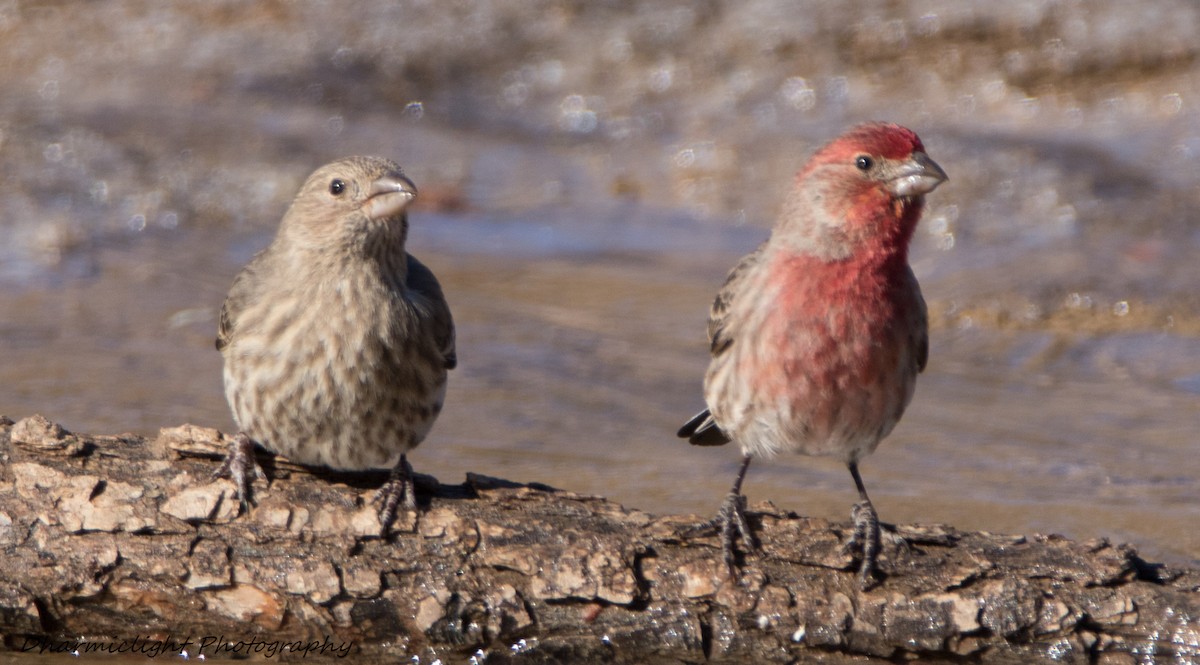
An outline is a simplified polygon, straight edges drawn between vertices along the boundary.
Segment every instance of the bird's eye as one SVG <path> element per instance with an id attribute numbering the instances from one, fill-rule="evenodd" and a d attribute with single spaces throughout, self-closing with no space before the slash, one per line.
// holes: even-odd
<path id="1" fill-rule="evenodd" d="M 346 190 L 346 184 L 341 178 L 335 178 L 330 182 L 329 191 L 335 196 L 339 196 Z"/>
<path id="2" fill-rule="evenodd" d="M 867 171 L 873 167 L 874 161 L 868 155 L 861 155 L 856 158 L 855 163 L 856 168 L 862 171 Z"/>

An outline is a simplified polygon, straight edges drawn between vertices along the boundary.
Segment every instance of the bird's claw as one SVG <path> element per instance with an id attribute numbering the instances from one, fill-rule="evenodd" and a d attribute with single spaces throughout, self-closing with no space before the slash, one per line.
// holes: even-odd
<path id="1" fill-rule="evenodd" d="M 747 502 L 745 495 L 731 495 L 727 496 L 718 513 L 718 519 L 722 526 L 722 539 L 727 551 L 731 551 L 735 535 L 740 539 L 744 548 L 748 551 L 754 551 L 759 548 L 759 544 L 753 533 L 745 514 Z"/>
<path id="2" fill-rule="evenodd" d="M 417 506 L 412 468 L 407 461 L 404 455 L 392 470 L 388 480 L 373 496 L 372 501 L 380 503 L 380 508 L 378 514 L 381 525 L 380 537 L 386 537 L 392 524 L 396 519 L 398 508 L 402 505 L 406 511 L 417 512 Z"/>
<path id="3" fill-rule="evenodd" d="M 736 543 L 739 539 L 747 552 L 758 550 L 759 546 L 745 515 L 747 501 L 745 495 L 730 493 L 723 502 L 717 514 L 713 519 L 688 529 L 686 535 L 697 535 L 715 532 L 721 540 L 724 563 L 731 577 L 735 575 L 737 566 L 736 551 Z"/>
<path id="4" fill-rule="evenodd" d="M 254 443 L 245 432 L 240 432 L 230 441 L 225 459 L 212 475 L 213 479 L 226 478 L 233 482 L 239 503 L 239 515 L 248 513 L 251 507 L 255 504 L 252 493 L 252 483 L 256 480 L 266 480 L 266 476 L 255 457 Z"/>
<path id="5" fill-rule="evenodd" d="M 861 588 L 865 591 L 870 589 L 875 583 L 874 576 L 877 568 L 881 539 L 881 529 L 877 514 L 870 501 L 861 501 L 853 506 L 851 516 L 854 529 L 852 536 L 841 548 L 842 555 L 851 557 L 859 562 L 858 578 Z"/>

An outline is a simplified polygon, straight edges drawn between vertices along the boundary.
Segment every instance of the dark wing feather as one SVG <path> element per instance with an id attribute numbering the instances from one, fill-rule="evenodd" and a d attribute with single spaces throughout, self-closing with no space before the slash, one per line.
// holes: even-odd
<path id="1" fill-rule="evenodd" d="M 735 340 L 728 326 L 728 319 L 734 295 L 741 289 L 741 282 L 750 271 L 760 260 L 765 243 L 753 252 L 743 257 L 728 274 L 722 287 L 718 292 L 711 307 L 708 323 L 708 332 L 711 356 L 715 357 L 720 355 L 730 348 Z M 720 429 L 709 410 L 706 409 L 693 417 L 678 430 L 677 436 L 688 439 L 692 445 L 711 446 L 722 445 L 730 442 L 730 438 Z"/>
<path id="2" fill-rule="evenodd" d="M 913 356 L 916 361 L 918 372 L 923 372 L 927 365 L 929 350 L 927 308 L 916 278 L 910 267 L 906 276 L 906 283 L 903 287 L 903 293 L 911 294 L 914 300 L 906 309 L 909 319 L 907 329 L 911 331 L 910 344 Z"/>
<path id="3" fill-rule="evenodd" d="M 410 254 L 407 263 L 407 286 L 410 292 L 421 297 L 427 303 L 430 329 L 443 356 L 445 369 L 450 370 L 457 366 L 455 330 L 451 313 L 439 283 L 431 271 L 418 260 Z"/>
<path id="4" fill-rule="evenodd" d="M 734 340 L 732 334 L 727 328 L 728 318 L 733 298 L 740 288 L 741 281 L 760 260 L 765 243 L 742 258 L 728 274 L 722 287 L 718 292 L 711 307 L 708 323 L 708 334 L 710 342 L 710 353 L 715 357 L 727 350 Z"/>
<path id="5" fill-rule="evenodd" d="M 718 427 L 709 410 L 705 409 L 693 417 L 678 430 L 677 436 L 688 439 L 690 444 L 703 446 L 710 446 L 723 445 L 731 441 Z"/>
<path id="6" fill-rule="evenodd" d="M 239 316 L 251 294 L 253 284 L 256 280 L 257 267 L 261 260 L 261 252 L 241 271 L 237 274 L 222 306 L 219 318 L 217 335 L 215 343 L 217 351 L 223 351 L 231 342 L 236 332 L 236 324 Z"/>

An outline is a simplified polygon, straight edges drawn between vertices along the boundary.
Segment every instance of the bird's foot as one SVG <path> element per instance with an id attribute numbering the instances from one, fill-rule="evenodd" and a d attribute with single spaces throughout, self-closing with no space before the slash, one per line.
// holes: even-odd
<path id="1" fill-rule="evenodd" d="M 707 533 L 715 531 L 720 536 L 724 562 L 731 577 L 736 576 L 737 560 L 736 544 L 739 539 L 747 552 L 758 550 L 759 545 L 752 531 L 745 514 L 747 500 L 745 496 L 737 493 L 730 493 L 726 497 L 713 520 L 694 526 L 687 533 Z"/>
<path id="2" fill-rule="evenodd" d="M 234 483 L 239 505 L 239 515 L 247 513 L 254 503 L 251 486 L 254 480 L 266 480 L 266 476 L 256 460 L 254 443 L 245 432 L 239 432 L 229 443 L 227 455 L 220 467 L 213 473 L 212 478 L 228 478 Z"/>
<path id="3" fill-rule="evenodd" d="M 859 562 L 858 576 L 861 588 L 865 591 L 870 589 L 875 584 L 875 574 L 877 570 L 881 539 L 881 529 L 877 513 L 869 500 L 863 500 L 853 506 L 851 515 L 854 528 L 852 536 L 842 547 L 842 554 L 851 556 Z M 890 537 L 899 538 L 893 534 L 889 534 Z"/>
<path id="4" fill-rule="evenodd" d="M 417 508 L 412 466 L 407 462 L 406 457 L 402 455 L 399 462 L 394 466 L 386 483 L 374 494 L 373 501 L 381 504 L 378 514 L 381 525 L 380 537 L 386 537 L 392 524 L 396 519 L 398 508 L 402 505 L 405 510 L 416 512 Z"/>
<path id="5" fill-rule="evenodd" d="M 735 540 L 740 540 L 746 552 L 756 551 L 759 545 L 753 534 L 745 515 L 747 500 L 745 496 L 740 494 L 730 494 L 726 498 L 718 512 L 717 519 L 721 527 L 721 539 L 724 560 L 732 578 L 735 570 L 736 561 Z"/>

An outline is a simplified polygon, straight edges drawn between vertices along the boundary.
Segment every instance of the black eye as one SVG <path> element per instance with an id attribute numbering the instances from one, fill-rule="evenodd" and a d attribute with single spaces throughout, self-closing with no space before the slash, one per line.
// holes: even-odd
<path id="1" fill-rule="evenodd" d="M 329 192 L 335 196 L 339 196 L 346 190 L 346 184 L 341 178 L 337 178 L 330 181 Z"/>
<path id="2" fill-rule="evenodd" d="M 855 161 L 855 166 L 862 171 L 868 171 L 874 165 L 874 161 L 867 155 L 859 155 Z"/>

